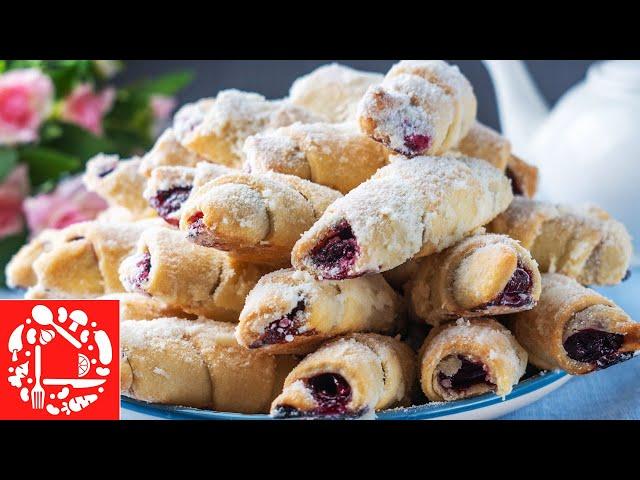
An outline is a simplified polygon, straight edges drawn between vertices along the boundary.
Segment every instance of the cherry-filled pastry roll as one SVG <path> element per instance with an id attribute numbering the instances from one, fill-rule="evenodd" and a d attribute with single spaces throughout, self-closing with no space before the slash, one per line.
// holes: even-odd
<path id="1" fill-rule="evenodd" d="M 226 251 L 234 257 L 246 261 L 277 266 L 289 266 L 291 249 L 302 233 L 309 229 L 331 203 L 341 196 L 339 192 L 294 176 L 269 172 L 260 174 L 237 173 L 223 176 L 207 183 L 194 192 L 182 208 L 180 227 L 193 243 Z"/>
<path id="2" fill-rule="evenodd" d="M 126 291 L 146 294 L 159 299 L 185 312 L 221 321 L 237 321 L 239 314 L 243 307 L 245 298 L 265 271 L 255 266 L 233 260 L 226 253 L 196 245 L 186 240 L 182 232 L 167 228 L 157 227 L 147 229 L 141 236 L 133 253 L 122 261 L 119 270 L 120 279 Z"/>
<path id="3" fill-rule="evenodd" d="M 60 230 L 50 229 L 46 229 L 41 232 L 29 242 L 21 247 L 19 251 L 12 258 L 5 268 L 6 284 L 11 288 L 21 288 L 25 289 L 34 286 L 37 282 L 37 276 L 34 270 L 33 265 L 36 260 L 43 253 L 51 249 L 60 235 Z"/>
<path id="4" fill-rule="evenodd" d="M 542 274 L 543 291 L 538 306 L 530 311 L 513 315 L 511 327 L 516 337 L 529 354 L 529 362 L 542 369 L 561 369 L 572 375 L 580 375 L 603 369 L 632 358 L 635 352 L 640 350 L 640 324 L 636 323 L 621 309 L 610 300 L 570 278 L 559 274 Z"/>
<path id="5" fill-rule="evenodd" d="M 346 193 L 368 179 L 380 168 L 388 163 L 388 149 L 359 132 L 356 126 L 351 124 L 335 124 L 321 123 L 305 124 L 297 123 L 290 126 L 252 136 L 245 143 L 246 168 L 253 173 L 270 171 L 293 175 L 334 189 Z"/>
<path id="6" fill-rule="evenodd" d="M 120 373 L 121 391 L 123 395 L 143 401 L 242 413 L 267 413 L 272 401 L 282 388 L 285 377 L 298 362 L 291 356 L 271 356 L 247 350 L 237 345 L 233 333 L 233 325 L 209 320 L 194 321 L 175 318 L 160 318 L 162 319 L 121 322 L 121 348 Z"/>
<path id="7" fill-rule="evenodd" d="M 158 214 L 162 218 L 171 225 L 178 226 L 180 218 L 182 205 L 186 202 L 193 190 L 212 180 L 221 176 L 235 172 L 236 171 L 226 166 L 205 162 L 200 162 L 195 167 L 173 166 L 164 166 L 155 168 L 151 173 L 144 191 L 143 195 L 150 205 Z"/>
<path id="8" fill-rule="evenodd" d="M 159 167 L 173 167 L 177 166 L 190 167 L 194 167 L 201 162 L 211 162 L 209 160 L 184 148 L 176 138 L 174 130 L 168 127 L 156 141 L 152 149 L 142 157 L 139 167 L 139 173 L 146 177 L 150 177 L 153 170 Z"/>
<path id="9" fill-rule="evenodd" d="M 293 103 L 309 110 L 330 122 L 336 123 L 351 121 L 355 122 L 358 104 L 370 86 L 381 84 L 384 78 L 383 74 L 356 70 L 340 64 L 333 63 L 319 67 L 310 73 L 297 79 L 290 88 L 289 99 Z"/>
<path id="10" fill-rule="evenodd" d="M 381 85 L 370 87 L 360 102 L 358 109 L 358 118 L 360 127 L 363 132 L 395 152 L 410 157 L 421 155 L 439 155 L 453 148 L 466 136 L 475 121 L 477 106 L 477 102 L 471 85 L 458 68 L 440 60 L 404 61 L 392 66 Z"/>
<path id="11" fill-rule="evenodd" d="M 295 268 L 311 272 L 316 278 L 337 280 L 390 270 L 415 257 L 427 256 L 447 248 L 489 222 L 508 207 L 513 197 L 509 180 L 498 170 L 483 160 L 456 156 L 443 156 L 397 160 L 379 170 L 373 177 L 330 205 L 319 220 L 306 232 L 293 248 L 292 261 Z"/>
<path id="12" fill-rule="evenodd" d="M 315 352 L 304 358 L 286 378 L 283 391 L 272 403 L 271 415 L 278 418 L 314 417 L 329 418 L 361 417 L 382 409 L 410 405 L 416 378 L 416 356 L 409 346 L 394 338 L 372 333 L 356 333 L 330 341 Z"/>
<path id="13" fill-rule="evenodd" d="M 74 224 L 56 233 L 52 242 L 32 257 L 33 261 L 32 265 L 35 281 L 23 286 L 30 287 L 26 294 L 26 298 L 93 298 L 110 293 L 124 292 L 124 286 L 120 283 L 117 271 L 119 263 L 133 251 L 142 232 L 151 226 L 158 225 L 157 218 L 129 223 L 108 223 L 93 221 Z M 22 254 L 18 254 L 12 262 L 23 262 Z M 35 243 L 41 243 L 38 236 Z M 38 251 L 37 246 L 32 253 Z"/>
<path id="14" fill-rule="evenodd" d="M 593 206 L 575 206 L 555 205 L 531 200 L 521 197 L 516 197 L 508 209 L 491 222 L 488 228 L 492 232 L 505 234 L 521 242 L 522 246 L 529 250 L 538 263 L 541 272 L 560 273 L 576 279 L 580 283 L 586 285 L 611 285 L 619 283 L 624 279 L 629 267 L 632 255 L 632 244 L 630 236 L 623 224 L 611 218 L 605 211 Z"/>
<path id="15" fill-rule="evenodd" d="M 435 326 L 443 322 L 462 317 L 476 317 L 508 314 L 533 308 L 540 297 L 541 287 L 540 273 L 529 252 L 516 241 L 504 235 L 483 234 L 470 237 L 439 253 L 422 259 L 417 271 L 405 291 L 408 296 L 411 314 L 414 318 Z"/>
<path id="16" fill-rule="evenodd" d="M 419 353 L 420 379 L 422 389 L 427 398 L 432 401 L 453 401 L 493 392 L 499 396 L 508 395 L 524 374 L 527 366 L 527 352 L 522 348 L 508 329 L 493 319 L 486 318 L 460 319 L 455 322 L 440 325 L 430 331 Z"/>
<path id="17" fill-rule="evenodd" d="M 120 321 L 129 320 L 151 320 L 159 318 L 174 317 L 179 318 L 198 319 L 196 315 L 185 313 L 180 309 L 166 303 L 160 299 L 139 293 L 114 293 L 98 297 L 98 300 L 114 300 L 119 301 Z"/>
<path id="18" fill-rule="evenodd" d="M 120 160 L 117 155 L 109 155 L 99 154 L 88 161 L 83 178 L 84 183 L 88 190 L 95 192 L 107 201 L 110 206 L 125 208 L 130 211 L 133 217 L 140 218 L 155 216 L 155 212 L 151 209 L 142 195 L 146 184 L 146 178 L 139 173 L 140 159 L 136 157 L 128 160 Z"/>
<path id="19" fill-rule="evenodd" d="M 305 353 L 328 338 L 352 332 L 367 332 L 392 333 L 396 330 L 403 311 L 402 300 L 380 275 L 376 275 L 338 282 L 316 280 L 307 273 L 288 269 L 271 273 L 262 277 L 247 297 L 236 332 L 236 337 L 241 345 L 251 349 L 259 349 L 268 353 Z"/>
<path id="20" fill-rule="evenodd" d="M 284 100 L 269 100 L 258 94 L 231 89 L 219 92 L 216 98 L 207 98 L 184 106 L 175 114 L 173 129 L 176 137 L 183 146 L 192 152 L 208 159 L 213 162 L 240 169 L 242 163 L 242 146 L 248 137 L 262 131 L 289 125 L 298 121 L 306 123 L 321 121 L 322 119 L 303 108 Z"/>

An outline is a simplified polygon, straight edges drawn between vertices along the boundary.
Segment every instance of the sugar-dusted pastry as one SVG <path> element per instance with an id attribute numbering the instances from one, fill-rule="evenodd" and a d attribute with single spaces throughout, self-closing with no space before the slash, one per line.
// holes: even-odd
<path id="1" fill-rule="evenodd" d="M 508 209 L 491 222 L 488 228 L 492 232 L 505 234 L 521 242 L 522 246 L 528 249 L 538 263 L 541 272 L 557 272 L 574 278 L 584 285 L 612 285 L 620 282 L 625 276 L 630 264 L 632 253 L 631 239 L 625 227 L 602 210 L 592 206 L 572 206 L 554 205 L 517 196 Z"/>
<path id="2" fill-rule="evenodd" d="M 235 170 L 222 165 L 205 162 L 200 162 L 195 167 L 173 166 L 163 166 L 155 168 L 151 173 L 144 191 L 143 195 L 150 205 L 158 214 L 162 218 L 171 225 L 178 226 L 180 218 L 182 205 L 186 202 L 194 189 L 220 176 L 235 172 Z"/>
<path id="3" fill-rule="evenodd" d="M 462 317 L 475 317 L 501 315 L 530 309 L 535 306 L 540 296 L 541 286 L 540 274 L 536 263 L 532 258 L 529 252 L 516 241 L 504 235 L 481 234 L 467 238 L 439 253 L 423 258 L 416 272 L 405 291 L 408 296 L 411 313 L 414 318 L 436 326 L 443 322 Z"/>
<path id="4" fill-rule="evenodd" d="M 419 353 L 420 380 L 423 392 L 430 401 L 453 401 L 492 392 L 499 396 L 504 396 L 510 393 L 519 380 L 524 375 L 527 363 L 527 353 L 518 343 L 509 330 L 495 320 L 487 318 L 460 319 L 455 322 L 444 324 L 433 329 L 429 333 Z"/>
<path id="5" fill-rule="evenodd" d="M 128 160 L 120 160 L 117 155 L 98 154 L 87 162 L 83 180 L 88 190 L 95 192 L 107 201 L 110 206 L 127 208 L 136 218 L 155 216 L 155 212 L 151 210 L 142 195 L 147 179 L 139 173 L 140 159 L 136 157 Z"/>
<path id="6" fill-rule="evenodd" d="M 157 298 L 139 293 L 115 293 L 102 296 L 97 299 L 102 300 L 114 300 L 119 301 L 120 313 L 120 321 L 129 320 L 152 320 L 158 318 L 172 317 L 194 319 L 198 317 L 194 315 L 185 313 L 179 308 L 172 306 Z"/>
<path id="7" fill-rule="evenodd" d="M 529 354 L 529 361 L 541 369 L 561 369 L 572 375 L 580 375 L 603 369 L 632 358 L 635 352 L 640 350 L 640 324 L 635 322 L 620 308 L 610 300 L 590 289 L 582 286 L 573 279 L 559 274 L 542 274 L 543 291 L 538 306 L 530 311 L 513 315 L 511 327 L 517 339 Z"/>
<path id="8" fill-rule="evenodd" d="M 265 130 L 289 125 L 298 121 L 307 123 L 321 120 L 318 116 L 285 100 L 267 100 L 262 95 L 232 89 L 219 92 L 215 99 L 209 98 L 182 107 L 175 115 L 173 128 L 176 137 L 181 144 L 190 151 L 208 159 L 213 162 L 236 168 L 242 166 L 242 146 L 248 137 Z"/>
<path id="9" fill-rule="evenodd" d="M 370 87 L 360 102 L 358 109 L 358 119 L 361 130 L 366 134 L 395 152 L 410 157 L 421 155 L 437 155 L 453 148 L 466 136 L 475 121 L 477 105 L 472 86 L 456 66 L 452 66 L 441 60 L 422 60 L 418 61 L 401 61 L 390 69 L 381 85 Z"/>
<path id="10" fill-rule="evenodd" d="M 390 286 L 392 286 L 396 291 L 405 292 L 405 287 L 412 278 L 414 277 L 418 270 L 420 264 L 423 259 L 412 259 L 390 270 L 383 272 L 383 276 Z"/>
<path id="11" fill-rule="evenodd" d="M 476 121 L 467 134 L 454 149 L 467 156 L 480 158 L 489 162 L 498 169 L 505 172 L 512 182 L 512 187 L 514 194 L 532 198 L 536 193 L 538 181 L 538 169 L 512 154 L 510 142 L 494 130 Z"/>
<path id="12" fill-rule="evenodd" d="M 142 232 L 151 225 L 158 225 L 159 219 L 151 219 L 132 223 L 110 223 L 91 221 L 74 224 L 58 232 L 54 241 L 34 259 L 33 265 L 36 281 L 27 293 L 28 298 L 93 298 L 109 293 L 123 292 L 124 289 L 118 278 L 118 265 L 122 259 L 131 254 Z"/>
<path id="13" fill-rule="evenodd" d="M 248 295 L 236 332 L 236 337 L 241 345 L 251 349 L 259 349 L 268 353 L 306 353 L 328 338 L 352 332 L 368 332 L 391 333 L 397 331 L 404 310 L 402 300 L 379 274 L 341 282 L 316 280 L 307 273 L 288 269 L 266 274 Z"/>
<path id="14" fill-rule="evenodd" d="M 186 240 L 183 232 L 163 227 L 148 228 L 140 237 L 134 253 L 122 261 L 119 269 L 120 279 L 126 291 L 148 294 L 186 312 L 222 321 L 237 321 L 239 314 L 243 307 L 245 298 L 265 271 L 258 267 L 233 260 L 226 253 L 196 245 Z"/>
<path id="15" fill-rule="evenodd" d="M 209 160 L 186 149 L 177 140 L 173 129 L 169 128 L 163 132 L 156 142 L 151 150 L 142 157 L 139 167 L 140 174 L 146 177 L 150 177 L 153 170 L 159 167 L 177 166 L 194 167 L 201 162 L 209 162 Z"/>
<path id="16" fill-rule="evenodd" d="M 464 157 L 444 156 L 397 160 L 379 170 L 372 178 L 333 203 L 295 245 L 292 254 L 292 262 L 295 268 L 310 271 L 316 278 L 343 279 L 390 270 L 412 258 L 426 256 L 447 248 L 484 225 L 507 208 L 513 197 L 509 180 L 499 170 L 482 160 Z"/>
<path id="17" fill-rule="evenodd" d="M 397 406 L 403 406 L 410 403 L 414 388 L 416 376 L 416 356 L 412 349 L 397 339 L 372 333 L 366 334 L 356 333 L 331 341 L 303 359 L 286 378 L 283 391 L 273 402 L 271 408 L 271 415 L 279 418 L 304 417 L 360 417 L 372 414 L 376 411 Z"/>
<path id="18" fill-rule="evenodd" d="M 183 206 L 180 227 L 195 244 L 227 251 L 236 258 L 246 261 L 278 266 L 289 266 L 291 249 L 302 233 L 311 227 L 329 205 L 340 196 L 339 192 L 294 176 L 268 172 L 259 174 L 238 173 L 220 177 L 198 188 Z"/>
<path id="19" fill-rule="evenodd" d="M 293 175 L 334 189 L 346 193 L 368 179 L 380 168 L 388 163 L 388 149 L 358 131 L 357 126 L 350 124 L 337 124 L 321 123 L 305 124 L 297 123 L 290 126 L 249 137 L 244 147 L 247 169 L 253 173 L 270 171 Z"/>
<path id="20" fill-rule="evenodd" d="M 175 318 L 164 318 L 144 321 L 123 321 L 120 326 L 121 334 L 121 393 L 126 396 L 153 403 L 178 405 L 229 412 L 252 413 L 267 413 L 272 400 L 281 390 L 285 378 L 298 361 L 292 356 L 271 356 L 241 348 L 235 340 L 233 325 L 211 320 L 192 321 Z"/>
<path id="21" fill-rule="evenodd" d="M 290 88 L 289 99 L 293 103 L 309 110 L 330 122 L 337 123 L 348 121 L 355 121 L 357 107 L 359 102 L 369 87 L 380 84 L 385 77 L 381 74 L 356 70 L 344 65 L 334 63 L 321 66 L 310 73 L 297 79 Z"/>
<path id="22" fill-rule="evenodd" d="M 60 235 L 60 231 L 52 229 L 45 229 L 29 242 L 21 247 L 6 266 L 5 272 L 7 285 L 11 288 L 26 288 L 34 286 L 37 282 L 37 277 L 32 265 L 38 257 L 45 252 L 51 249 Z"/>

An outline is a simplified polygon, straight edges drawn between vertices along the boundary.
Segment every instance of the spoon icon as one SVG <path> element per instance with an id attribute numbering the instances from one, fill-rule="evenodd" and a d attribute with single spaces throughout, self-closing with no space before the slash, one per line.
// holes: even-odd
<path id="1" fill-rule="evenodd" d="M 71 335 L 63 328 L 54 323 L 54 317 L 52 312 L 46 307 L 42 305 L 36 305 L 32 310 L 32 316 L 35 322 L 43 326 L 52 326 L 57 332 L 78 349 L 82 346 L 80 342 Z"/>

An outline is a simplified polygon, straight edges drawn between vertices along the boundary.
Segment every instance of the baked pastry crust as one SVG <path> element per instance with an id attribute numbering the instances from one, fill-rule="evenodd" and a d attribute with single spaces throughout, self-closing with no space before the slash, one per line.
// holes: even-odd
<path id="1" fill-rule="evenodd" d="M 412 258 L 427 256 L 447 248 L 484 225 L 507 208 L 513 197 L 508 179 L 498 170 L 482 160 L 463 157 L 446 156 L 391 160 L 391 164 L 379 170 L 372 178 L 329 206 L 322 216 L 302 237 L 293 248 L 292 261 L 295 268 L 311 272 L 316 278 L 337 279 L 352 278 L 368 273 L 384 272 L 400 265 Z"/>
<path id="2" fill-rule="evenodd" d="M 170 305 L 154 297 L 138 293 L 115 293 L 99 297 L 98 300 L 115 300 L 119 302 L 120 312 L 120 321 L 129 320 L 151 320 L 159 318 L 175 317 L 196 320 L 197 316 L 183 312 L 181 309 Z"/>
<path id="3" fill-rule="evenodd" d="M 85 185 L 89 191 L 95 192 L 107 201 L 111 207 L 123 207 L 130 211 L 135 220 L 155 216 L 155 212 L 151 209 L 142 195 L 147 179 L 139 173 L 141 159 L 136 157 L 128 160 L 120 160 L 117 155 L 111 155 L 99 154 L 88 161 L 83 179 Z"/>
<path id="4" fill-rule="evenodd" d="M 242 147 L 248 137 L 262 131 L 289 125 L 298 121 L 306 123 L 320 121 L 320 118 L 303 108 L 284 100 L 269 101 L 259 94 L 230 89 L 219 92 L 216 98 L 207 98 L 184 106 L 175 115 L 173 128 L 176 138 L 186 149 L 211 161 L 234 168 L 240 168 L 243 160 Z"/>
<path id="5" fill-rule="evenodd" d="M 290 101 L 296 105 L 303 107 L 332 123 L 339 123 L 349 121 L 355 123 L 358 103 L 370 86 L 380 84 L 385 77 L 381 74 L 356 70 L 340 64 L 333 63 L 321 66 L 310 73 L 295 80 L 290 89 L 289 96 Z"/>
<path id="6" fill-rule="evenodd" d="M 518 343 L 509 330 L 495 320 L 488 318 L 479 318 L 467 319 L 461 318 L 454 322 L 441 325 L 431 330 L 424 343 L 419 354 L 421 382 L 423 392 L 430 401 L 451 401 L 475 396 L 492 391 L 501 397 L 510 393 L 513 387 L 525 373 L 527 362 L 527 353 Z"/>
<path id="7" fill-rule="evenodd" d="M 534 308 L 539 298 L 541 291 L 541 281 L 536 262 L 532 258 L 529 252 L 516 241 L 504 235 L 482 234 L 464 239 L 455 245 L 437 254 L 426 257 L 421 262 L 416 273 L 406 289 L 412 316 L 416 319 L 436 326 L 443 322 L 462 317 L 482 317 L 506 314 Z"/>
<path id="8" fill-rule="evenodd" d="M 278 417 L 300 417 L 361 416 L 371 414 L 375 411 L 396 406 L 402 406 L 410 404 L 415 384 L 416 372 L 416 357 L 414 352 L 405 344 L 394 338 L 371 333 L 355 333 L 331 341 L 303 359 L 286 378 L 283 391 L 272 403 L 271 415 Z M 323 392 L 322 386 L 315 382 L 333 378 L 340 388 L 342 395 L 334 395 L 331 399 L 331 390 Z"/>
<path id="9" fill-rule="evenodd" d="M 452 66 L 441 60 L 404 60 L 393 66 L 385 77 L 381 85 L 370 87 L 360 102 L 358 109 L 358 119 L 361 130 L 390 149 L 405 156 L 432 155 L 441 154 L 455 147 L 467 134 L 475 121 L 477 102 L 471 85 L 456 66 Z"/>
<path id="10" fill-rule="evenodd" d="M 150 177 L 153 170 L 159 167 L 181 166 L 194 168 L 199 162 L 209 162 L 209 160 L 186 149 L 178 141 L 173 129 L 168 127 L 156 141 L 152 149 L 142 157 L 139 167 L 140 174 L 146 177 Z"/>
<path id="11" fill-rule="evenodd" d="M 119 270 L 120 279 L 126 291 L 146 294 L 161 300 L 185 312 L 225 322 L 236 322 L 243 307 L 245 298 L 265 271 L 258 267 L 233 260 L 223 252 L 193 244 L 185 239 L 182 232 L 167 228 L 158 227 L 145 230 L 140 237 L 134 252 L 121 263 Z"/>
<path id="12" fill-rule="evenodd" d="M 572 375 L 580 375 L 604 368 L 631 358 L 633 352 L 640 350 L 640 324 L 633 322 L 629 316 L 612 301 L 592 290 L 582 286 L 571 278 L 558 274 L 542 274 L 543 291 L 538 305 L 534 310 L 513 315 L 511 327 L 517 339 L 528 352 L 531 364 L 543 369 L 561 369 Z M 611 347 L 599 354 L 593 351 L 589 361 L 582 361 L 581 357 L 571 358 L 565 346 L 569 347 L 572 342 L 569 337 L 574 334 L 587 331 L 588 336 L 593 330 L 621 336 L 616 339 L 621 344 L 615 349 Z M 610 339 L 599 339 L 594 341 L 592 337 L 586 345 L 581 345 L 579 350 L 590 349 L 606 343 Z M 579 337 L 574 337 L 574 341 L 579 341 Z"/>
<path id="13" fill-rule="evenodd" d="M 304 272 L 287 269 L 265 275 L 248 295 L 236 331 L 236 337 L 240 345 L 274 354 L 289 353 L 299 354 L 306 353 L 328 338 L 352 332 L 366 332 L 391 333 L 397 331 L 404 309 L 402 300 L 379 274 L 343 282 L 319 281 Z"/>
<path id="14" fill-rule="evenodd" d="M 5 272 L 7 285 L 11 288 L 26 288 L 34 286 L 37 282 L 37 275 L 33 268 L 33 264 L 40 255 L 50 250 L 53 246 L 60 235 L 60 230 L 46 229 L 41 232 L 29 242 L 21 247 L 6 266 Z"/>
<path id="15" fill-rule="evenodd" d="M 529 250 L 538 263 L 541 272 L 560 273 L 576 279 L 580 283 L 587 285 L 611 285 L 619 283 L 625 276 L 630 264 L 632 253 L 631 239 L 625 227 L 602 210 L 592 206 L 571 206 L 555 205 L 516 197 L 510 207 L 490 223 L 488 227 L 491 232 L 506 234 L 521 242 L 522 246 Z"/>
<path id="16" fill-rule="evenodd" d="M 247 413 L 266 413 L 272 400 L 281 391 L 284 379 L 297 362 L 295 358 L 288 356 L 275 357 L 247 350 L 237 345 L 233 333 L 233 325 L 209 320 L 193 321 L 175 318 L 163 318 L 148 321 L 122 321 L 121 326 L 121 391 L 123 395 L 148 402 L 214 409 L 220 411 Z"/>
<path id="17" fill-rule="evenodd" d="M 253 173 L 270 171 L 293 175 L 331 188 L 346 193 L 368 179 L 380 168 L 388 163 L 388 150 L 359 131 L 355 125 L 319 123 L 307 124 L 296 123 L 290 126 L 252 136 L 246 142 L 244 148 L 247 169 Z"/>
<path id="18" fill-rule="evenodd" d="M 293 176 L 269 172 L 260 174 L 247 174 L 241 173 L 222 176 L 200 187 L 183 206 L 180 227 L 194 243 L 226 251 L 235 258 L 245 261 L 276 266 L 289 266 L 291 249 L 302 233 L 312 226 L 324 211 L 340 194 L 333 190 Z"/>

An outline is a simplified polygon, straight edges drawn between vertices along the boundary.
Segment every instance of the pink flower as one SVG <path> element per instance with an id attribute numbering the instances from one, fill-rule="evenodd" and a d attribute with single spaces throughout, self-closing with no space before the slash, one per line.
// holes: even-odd
<path id="1" fill-rule="evenodd" d="M 61 118 L 67 121 L 78 125 L 88 130 L 97 135 L 102 135 L 102 120 L 105 114 L 109 112 L 115 99 L 115 89 L 111 88 L 107 88 L 98 93 L 95 93 L 91 84 L 80 84 L 74 88 L 70 95 L 66 98 L 62 107 Z"/>
<path id="2" fill-rule="evenodd" d="M 16 167 L 5 179 L 0 185 L 0 239 L 19 233 L 23 228 L 24 224 L 22 210 L 22 203 L 29 190 L 29 184 L 28 173 L 26 165 L 22 164 Z"/>
<path id="3" fill-rule="evenodd" d="M 150 105 L 153 113 L 154 119 L 160 121 L 164 121 L 168 119 L 175 108 L 177 103 L 175 98 L 163 95 L 152 95 L 150 99 Z"/>
<path id="4" fill-rule="evenodd" d="M 50 79 L 39 71 L 35 69 L 16 69 L 0 75 L 0 144 L 10 145 L 35 141 L 38 137 L 38 130 L 42 122 L 49 113 L 51 108 L 54 88 Z"/>
<path id="5" fill-rule="evenodd" d="M 75 223 L 95 219 L 100 212 L 107 208 L 107 203 L 95 193 L 87 191 L 83 184 L 81 174 L 62 181 L 53 192 L 26 199 L 24 203 L 24 209 L 32 237 L 46 228 L 60 229 Z"/>

